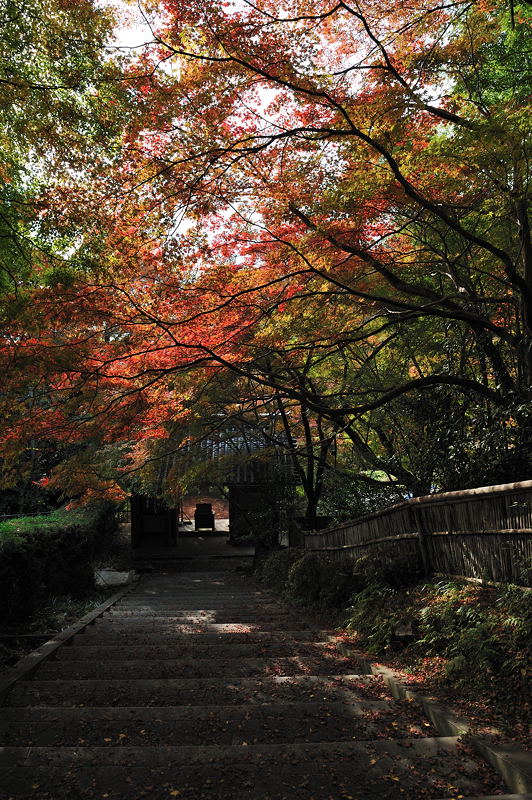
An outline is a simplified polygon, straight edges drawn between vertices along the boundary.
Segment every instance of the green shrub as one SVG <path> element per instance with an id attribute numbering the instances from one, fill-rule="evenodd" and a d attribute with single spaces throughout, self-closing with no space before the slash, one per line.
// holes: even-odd
<path id="1" fill-rule="evenodd" d="M 261 561 L 255 572 L 256 577 L 274 591 L 292 600 L 319 610 L 343 610 L 349 602 L 354 591 L 362 588 L 359 578 L 353 574 L 353 565 L 349 562 L 339 563 L 328 560 L 325 556 L 298 548 L 288 548 L 272 552 Z"/>
<path id="2" fill-rule="evenodd" d="M 524 675 L 530 668 L 530 654 L 529 647 L 532 634 L 532 593 L 510 586 L 503 590 L 492 591 L 492 596 L 488 598 L 484 589 L 484 603 L 479 603 L 479 589 L 450 582 L 443 582 L 424 587 L 425 600 L 430 603 L 417 611 L 420 635 L 415 648 L 429 656 L 442 656 L 449 659 L 445 669 L 447 676 L 454 681 L 484 675 L 512 672 Z"/>
<path id="3" fill-rule="evenodd" d="M 288 580 L 288 574 L 290 569 L 294 563 L 303 557 L 304 551 L 297 548 L 285 548 L 277 550 L 271 551 L 260 561 L 255 570 L 255 577 L 273 591 L 279 594 L 284 594 Z"/>
<path id="4" fill-rule="evenodd" d="M 401 650 L 416 663 L 426 658 L 446 661 L 443 673 L 454 683 L 481 682 L 503 675 L 525 682 L 530 674 L 530 643 L 532 636 L 532 592 L 511 585 L 497 590 L 453 580 L 413 583 L 417 567 L 401 558 L 384 566 L 377 559 L 366 555 L 355 562 L 331 562 L 324 554 L 290 548 L 271 553 L 260 565 L 256 575 L 274 591 L 315 610 L 345 610 L 343 627 L 357 635 L 359 641 L 371 654 L 380 654 L 391 649 Z"/>
<path id="5" fill-rule="evenodd" d="M 76 597 L 85 595 L 93 586 L 93 576 L 91 561 L 106 535 L 116 526 L 112 505 L 107 505 L 69 511 L 62 509 L 48 516 L 21 518 L 2 523 L 0 530 L 0 606 L 3 623 L 25 618 L 37 608 L 49 594 L 69 593 Z"/>
<path id="6" fill-rule="evenodd" d="M 333 562 L 327 561 L 323 563 L 320 578 L 321 587 L 320 590 L 320 602 L 326 608 L 342 610 L 350 603 L 353 593 L 359 591 L 363 588 L 363 584 L 353 572 L 353 566 L 351 562 Z"/>
<path id="7" fill-rule="evenodd" d="M 441 654 L 452 656 L 461 652 L 458 648 L 460 637 L 467 631 L 473 630 L 483 623 L 483 615 L 475 606 L 465 605 L 460 597 L 451 597 L 444 602 L 435 603 L 421 609 L 419 613 L 420 629 L 420 637 L 419 642 L 424 645 L 427 653 L 432 655 Z"/>
<path id="8" fill-rule="evenodd" d="M 368 651 L 374 654 L 381 652 L 389 646 L 393 640 L 395 627 L 400 620 L 400 612 L 396 610 L 396 605 L 394 601 L 396 594 L 394 589 L 374 582 L 354 595 L 352 604 L 348 610 L 349 614 L 346 624 L 347 630 L 363 636 L 367 643 Z"/>
<path id="9" fill-rule="evenodd" d="M 499 644 L 495 635 L 495 629 L 488 621 L 480 622 L 472 626 L 463 629 L 458 637 L 456 643 L 452 649 L 469 663 L 474 663 L 476 669 L 496 669 L 501 660 L 500 653 Z"/>
<path id="10" fill-rule="evenodd" d="M 405 554 L 397 555 L 387 561 L 376 555 L 366 554 L 355 561 L 354 572 L 359 578 L 359 582 L 365 585 L 377 584 L 398 589 L 409 586 L 419 580 L 422 574 L 422 569 L 419 559 L 413 555 L 409 556 Z"/>
<path id="11" fill-rule="evenodd" d="M 411 584 L 417 574 L 416 565 L 402 557 L 388 564 L 370 556 L 359 558 L 355 563 L 331 561 L 326 555 L 297 548 L 289 548 L 272 552 L 261 561 L 255 572 L 257 578 L 274 591 L 302 604 L 322 611 L 333 610 L 344 610 L 350 603 L 353 595 L 357 596 L 369 586 L 378 586 L 393 588 Z"/>
<path id="12" fill-rule="evenodd" d="M 523 675 L 530 671 L 530 643 L 532 639 L 532 591 L 523 591 L 520 587 L 509 585 L 505 590 L 499 593 L 497 604 L 501 614 L 497 631 L 498 638 L 503 642 L 503 651 L 504 659 L 501 665 L 501 669 Z"/>
<path id="13" fill-rule="evenodd" d="M 63 507 L 48 513 L 38 514 L 30 516 L 21 516 L 6 520 L 0 521 L 0 547 L 3 542 L 12 540 L 19 541 L 24 537 L 37 533 L 55 531 L 57 528 L 75 524 L 85 519 L 87 515 L 87 509 L 82 509 L 68 510 Z"/>
<path id="14" fill-rule="evenodd" d="M 465 656 L 461 655 L 458 655 L 448 661 L 445 666 L 445 675 L 452 681 L 460 681 L 467 672 L 469 668 L 469 664 Z"/>
<path id="15" fill-rule="evenodd" d="M 323 560 L 321 556 L 311 552 L 305 554 L 299 559 L 293 563 L 288 572 L 286 587 L 286 593 L 292 598 L 305 604 L 310 605 L 316 602 L 320 596 L 322 585 Z"/>

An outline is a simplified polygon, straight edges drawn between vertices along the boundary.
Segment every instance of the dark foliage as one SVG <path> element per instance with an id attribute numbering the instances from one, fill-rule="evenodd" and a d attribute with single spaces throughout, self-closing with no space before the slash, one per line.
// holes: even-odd
<path id="1" fill-rule="evenodd" d="M 79 598 L 93 587 L 93 575 L 91 560 L 104 539 L 116 526 L 112 505 L 106 505 L 70 512 L 64 512 L 56 524 L 51 524 L 47 517 L 31 519 L 31 525 L 25 528 L 22 519 L 17 531 L 13 526 L 13 532 L 0 537 L 0 605 L 3 624 L 28 617 L 50 594 L 68 593 Z"/>

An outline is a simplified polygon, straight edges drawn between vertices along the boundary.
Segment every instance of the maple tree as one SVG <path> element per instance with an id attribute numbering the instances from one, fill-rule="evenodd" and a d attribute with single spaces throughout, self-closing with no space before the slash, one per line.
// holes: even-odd
<path id="1" fill-rule="evenodd" d="M 120 59 L 107 48 L 116 20 L 108 8 L 100 7 L 89 0 L 74 3 L 63 0 L 48 3 L 41 0 L 7 0 L 1 16 L 2 34 L 0 41 L 0 140 L 3 156 L 0 176 L 2 180 L 1 209 L 1 287 L 20 292 L 28 282 L 34 285 L 55 270 L 57 278 L 65 275 L 69 268 L 67 253 L 72 250 L 72 241 L 79 232 L 63 223 L 58 213 L 49 220 L 53 190 L 61 191 L 63 199 L 68 192 L 75 194 L 82 175 L 99 166 L 111 157 L 112 142 L 122 122 L 113 83 L 120 74 Z"/>
<path id="2" fill-rule="evenodd" d="M 44 499 L 35 492 L 35 480 L 66 456 L 44 429 L 41 436 L 15 436 L 11 424 L 42 409 L 43 403 L 48 404 L 54 379 L 52 349 L 60 346 L 61 338 L 53 308 L 48 318 L 38 303 L 43 293 L 53 294 L 56 288 L 84 278 L 94 265 L 84 242 L 92 233 L 86 222 L 92 182 L 112 159 L 117 133 L 122 129 L 124 106 L 117 81 L 121 77 L 124 61 L 109 44 L 117 21 L 110 9 L 89 0 L 70 2 L 66 0 L 7 0 L 0 13 L 0 146 L 3 158 L 0 167 L 0 329 L 2 337 L 2 361 L 6 374 L 0 405 L 8 435 L 3 448 L 0 486 L 18 497 L 17 506 L 40 504 Z M 42 356 L 32 365 L 30 356 L 18 364 L 17 355 L 33 340 L 42 355 L 48 346 L 52 362 L 45 365 Z M 80 213 L 84 197 L 86 213 Z"/>
<path id="3" fill-rule="evenodd" d="M 357 316 L 358 336 L 372 350 L 383 347 L 381 325 L 395 336 L 400 325 L 411 338 L 433 335 L 434 346 L 383 382 L 372 375 L 362 401 L 347 404 L 291 382 L 286 370 L 268 374 L 263 362 L 252 361 L 251 372 L 261 380 L 299 397 L 342 424 L 408 393 L 443 385 L 503 409 L 512 404 L 523 423 L 530 382 L 530 229 L 526 214 L 528 131 L 526 121 L 530 63 L 526 47 L 529 26 L 522 8 L 510 22 L 505 11 L 491 6 L 459 4 L 448 10 L 426 4 L 392 11 L 366 6 L 330 5 L 307 11 L 299 5 L 230 7 L 221 11 L 207 5 L 183 11 L 167 3 L 170 21 L 160 37 L 161 54 L 179 60 L 181 93 L 163 107 L 166 126 L 151 127 L 161 159 L 153 159 L 161 204 L 186 203 L 204 217 L 207 211 L 218 235 L 211 247 L 242 261 L 237 270 L 240 283 L 259 271 L 263 315 L 275 313 L 270 348 L 287 343 L 278 305 L 289 302 L 289 325 L 305 311 L 317 327 L 310 296 L 338 304 L 336 311 Z M 337 355 L 345 331 L 339 330 L 336 317 L 332 332 L 323 326 L 321 342 Z M 166 76 L 160 86 L 140 87 L 151 98 L 170 93 Z M 274 92 L 269 108 L 256 110 L 261 90 Z M 225 294 L 240 299 L 229 282 Z"/>
<path id="4" fill-rule="evenodd" d="M 89 193 L 65 200 L 67 219 L 100 234 L 85 238 L 82 250 L 93 273 L 32 293 L 32 317 L 10 322 L 7 349 L 15 396 L 28 381 L 28 372 L 47 377 L 37 414 L 21 411 L 19 428 L 7 432 L 13 442 L 29 432 L 119 449 L 122 466 L 139 466 L 159 440 L 167 439 L 190 420 L 195 389 L 225 370 L 303 411 L 330 429 L 323 442 L 340 432 L 350 438 L 363 469 L 380 469 L 415 493 L 459 479 L 461 460 L 450 475 L 424 458 L 435 439 L 444 459 L 450 445 L 473 452 L 486 425 L 495 431 L 497 459 L 524 453 L 512 475 L 528 469 L 529 394 L 531 371 L 532 250 L 528 212 L 530 25 L 527 4 L 513 4 L 511 10 L 489 2 L 416 2 L 391 8 L 372 2 L 199 3 L 154 3 L 153 46 L 123 74 L 121 102 L 127 107 L 120 156 L 104 164 Z M 448 430 L 465 418 L 462 440 L 419 420 L 449 407 Z"/>

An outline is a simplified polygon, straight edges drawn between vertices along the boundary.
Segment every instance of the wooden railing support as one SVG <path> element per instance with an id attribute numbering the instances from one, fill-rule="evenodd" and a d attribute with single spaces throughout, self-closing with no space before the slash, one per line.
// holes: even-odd
<path id="1" fill-rule="evenodd" d="M 417 534 L 417 540 L 423 567 L 423 571 L 426 576 L 432 573 L 432 567 L 426 541 L 427 532 L 424 527 L 419 507 L 414 506 L 409 508 L 410 514 L 411 512 L 413 528 Z"/>

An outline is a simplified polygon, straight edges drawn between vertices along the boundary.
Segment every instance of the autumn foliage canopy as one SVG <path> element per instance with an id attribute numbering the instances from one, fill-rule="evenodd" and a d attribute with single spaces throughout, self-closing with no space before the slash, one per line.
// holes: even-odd
<path id="1" fill-rule="evenodd" d="M 26 459 L 32 442 L 53 442 L 61 455 L 43 480 L 72 496 L 121 495 L 129 474 L 149 479 L 159 458 L 235 426 L 263 429 L 268 418 L 299 466 L 307 497 L 320 490 L 333 453 L 369 479 L 373 473 L 411 493 L 530 478 L 530 387 L 532 372 L 532 250 L 529 211 L 530 183 L 531 20 L 528 2 L 413 0 L 409 2 L 266 0 L 214 3 L 207 0 L 169 0 L 141 4 L 149 32 L 144 45 L 129 52 L 112 47 L 115 17 L 98 2 L 24 1 L 26 54 L 6 68 L 17 34 L 17 15 L 5 24 L 0 138 L 8 155 L 1 174 L 2 429 L 5 475 Z"/>

